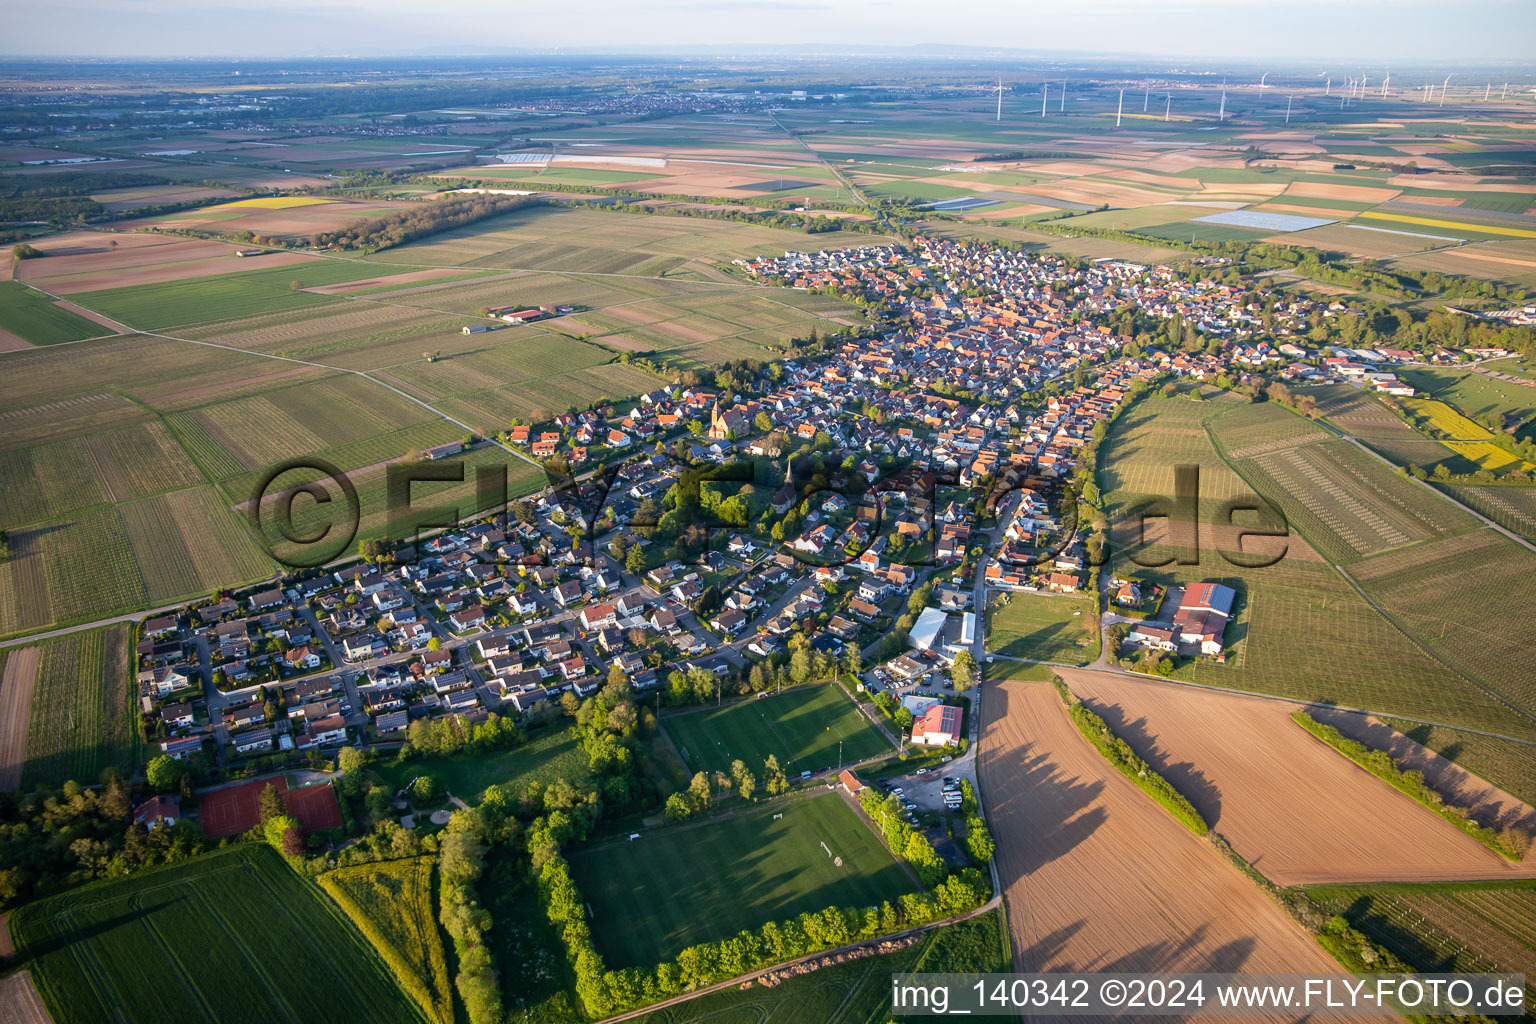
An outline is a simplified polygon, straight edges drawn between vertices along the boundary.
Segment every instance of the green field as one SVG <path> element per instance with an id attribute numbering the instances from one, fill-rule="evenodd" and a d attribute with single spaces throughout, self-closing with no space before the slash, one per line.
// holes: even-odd
<path id="1" fill-rule="evenodd" d="M 1476 522 L 1428 489 L 1393 472 L 1349 442 L 1336 439 L 1268 452 L 1236 463 L 1240 470 L 1259 492 L 1280 507 L 1294 526 L 1317 548 L 1334 561 L 1344 561 L 1472 528 Z M 1216 420 L 1214 429 L 1221 430 L 1221 420 Z"/>
<path id="2" fill-rule="evenodd" d="M 297 281 L 302 288 L 367 279 L 389 272 L 390 268 L 355 260 L 329 260 L 301 265 L 269 268 L 187 280 L 92 291 L 73 297 L 79 304 L 140 330 L 161 330 L 173 326 L 238 317 L 301 306 L 318 305 L 338 301 L 337 297 L 313 294 L 291 287 Z"/>
<path id="3" fill-rule="evenodd" d="M 1528 606 L 1529 582 L 1536 570 L 1536 555 L 1487 528 L 1401 551 L 1387 553 L 1350 565 L 1349 572 L 1365 590 L 1411 632 L 1462 669 L 1502 692 L 1530 712 L 1536 712 L 1536 652 L 1518 629 L 1510 629 L 1509 610 Z M 1505 734 L 1524 735 L 1512 730 L 1516 721 L 1512 716 Z"/>
<path id="4" fill-rule="evenodd" d="M 824 792 L 806 799 L 773 803 L 770 810 L 649 833 L 634 842 L 619 841 L 571 855 L 570 864 L 578 886 L 592 910 L 593 933 L 610 967 L 647 966 L 672 958 L 689 945 L 727 938 L 747 929 L 829 907 L 870 907 L 918 887 L 840 795 Z"/>
<path id="5" fill-rule="evenodd" d="M 645 1024 L 710 1024 L 760 1022 L 764 1024 L 799 1024 L 813 1021 L 822 1024 L 879 1024 L 886 1021 L 932 1021 L 932 1016 L 913 1017 L 891 1014 L 891 974 L 904 972 L 941 973 L 1005 973 L 1013 969 L 1008 936 L 1001 910 L 928 932 L 920 943 L 885 955 L 820 968 L 814 972 L 786 979 L 772 987 L 753 986 L 744 990 L 728 989 L 640 1017 Z"/>
<path id="6" fill-rule="evenodd" d="M 577 783 L 588 775 L 588 759 L 573 729 L 559 724 L 539 730 L 526 742 L 513 748 L 488 754 L 468 754 L 436 758 L 420 757 L 401 764 L 380 761 L 374 767 L 393 791 L 404 788 L 416 777 L 427 774 L 437 777 L 449 792 L 471 804 L 478 803 L 486 788 L 492 785 L 505 786 L 515 798 L 532 782 L 547 784 L 560 777 Z"/>
<path id="7" fill-rule="evenodd" d="M 27 789 L 39 784 L 56 785 L 71 779 L 86 785 L 97 783 L 107 767 L 130 773 L 138 759 L 138 716 L 130 670 L 133 636 L 129 626 L 118 625 L 104 629 L 80 632 L 44 641 L 39 652 L 28 726 L 22 788 Z"/>
<path id="8" fill-rule="evenodd" d="M 1533 994 L 1532 978 L 1536 978 L 1536 882 L 1524 881 L 1312 886 L 1305 891 L 1327 912 L 1341 914 L 1356 928 L 1419 971 L 1479 973 L 1486 972 L 1525 974 L 1528 1001 Z M 1504 1019 L 1532 1020 L 1533 1012 L 1528 1006 L 1524 1015 Z"/>
<path id="9" fill-rule="evenodd" d="M 12 911 L 8 922 L 22 961 L 29 969 L 55 1024 L 93 1024 L 108 1020 L 244 1020 L 313 1021 L 339 1019 L 416 1022 L 422 1019 L 365 941 L 314 884 L 292 871 L 270 847 L 245 845 L 124 880 L 95 884 Z"/>
<path id="10" fill-rule="evenodd" d="M 1512 532 L 1536 541 L 1536 488 L 1529 487 L 1445 485 L 1444 489 L 1456 499 Z"/>
<path id="11" fill-rule="evenodd" d="M 776 756 L 788 774 L 834 768 L 840 762 L 850 764 L 890 752 L 892 746 L 838 685 L 827 684 L 762 698 L 736 702 L 721 708 L 666 715 L 661 723 L 691 771 L 728 771 L 731 761 L 739 759 L 759 775 L 768 755 Z"/>
<path id="12" fill-rule="evenodd" d="M 1148 568 L 1136 564 L 1131 557 L 1147 558 L 1124 514 L 1141 495 L 1172 495 L 1172 466 L 1178 462 L 1199 464 L 1202 519 L 1209 523 L 1219 515 L 1219 499 L 1251 491 L 1224 463 L 1205 426 L 1219 434 L 1224 411 L 1242 407 L 1219 399 L 1194 404 L 1183 399 L 1143 398 L 1121 415 L 1101 450 L 1098 473 L 1114 541 L 1110 569 L 1159 583 L 1221 582 L 1238 593 L 1237 614 L 1226 630 L 1227 664 L 1196 660 L 1180 668 L 1177 676 L 1198 682 L 1336 703 L 1535 738 L 1536 728 L 1511 712 L 1504 704 L 1415 646 L 1296 535 L 1284 558 L 1272 565 L 1251 569 L 1231 564 L 1216 548 L 1218 541 L 1207 529 L 1198 564 Z M 1411 546 L 1381 557 L 1413 559 L 1420 548 Z M 1352 573 L 1371 561 L 1351 563 Z M 1290 450 L 1305 451 L 1319 446 L 1310 444 Z"/>
<path id="13" fill-rule="evenodd" d="M 1497 416 L 1511 424 L 1518 423 L 1527 425 L 1519 434 L 1522 438 L 1530 436 L 1529 421 L 1536 416 L 1536 388 L 1495 379 L 1483 374 L 1446 368 L 1413 367 L 1402 370 L 1402 377 L 1418 390 L 1428 393 L 1435 399 L 1446 402 L 1467 416 L 1476 419 L 1491 415 Z"/>
<path id="14" fill-rule="evenodd" d="M 988 607 L 987 650 L 1012 657 L 1079 664 L 1093 661 L 1099 656 L 1100 644 L 1095 628 L 1095 603 L 1091 597 L 1041 594 L 1013 593 Z"/>
<path id="15" fill-rule="evenodd" d="M 35 345 L 46 345 L 98 337 L 112 333 L 109 329 L 56 305 L 46 296 L 18 282 L 0 280 L 0 329 L 14 334 Z"/>
<path id="16" fill-rule="evenodd" d="M 253 581 L 270 574 L 272 565 L 239 517 L 222 502 L 213 487 L 206 485 L 116 504 L 101 504 L 63 518 L 9 530 L 11 558 L 0 567 L 0 635 L 51 624 L 77 622 L 197 595 L 219 586 Z"/>

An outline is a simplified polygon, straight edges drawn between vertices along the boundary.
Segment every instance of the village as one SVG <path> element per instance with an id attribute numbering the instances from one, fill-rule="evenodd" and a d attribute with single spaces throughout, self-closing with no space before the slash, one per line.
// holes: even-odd
<path id="1" fill-rule="evenodd" d="M 1126 649 L 1221 661 L 1235 594 L 1209 583 L 1170 596 L 1135 579 L 1100 577 L 1069 482 L 1132 395 L 1177 379 L 1240 385 L 1255 375 L 1296 384 L 1341 380 L 1395 395 L 1413 392 L 1390 369 L 1395 362 L 1459 355 L 1307 345 L 1309 323 L 1359 314 L 1340 303 L 1259 295 L 1204 275 L 1110 260 L 1084 262 L 991 245 L 918 238 L 912 252 L 874 245 L 737 262 L 755 279 L 792 288 L 830 290 L 875 308 L 878 326 L 826 339 L 822 353 L 751 368 L 503 431 L 501 443 L 570 474 L 551 490 L 378 559 L 312 572 L 147 619 L 141 627 L 139 689 L 145 734 L 163 754 L 246 775 L 346 744 L 400 746 L 414 722 L 452 717 L 470 728 L 492 715 L 550 717 L 616 678 L 660 706 L 762 691 L 777 665 L 808 679 L 846 670 L 871 694 L 905 701 L 904 738 L 915 744 L 958 745 L 960 725 L 933 708 L 969 689 L 986 654 L 984 618 L 993 594 L 1102 594 L 1105 623 L 1123 621 Z M 1166 338 L 1118 332 L 1130 309 L 1172 325 Z M 565 312 L 565 308 L 505 307 L 487 311 L 501 325 Z M 421 453 L 427 461 L 452 457 L 465 447 L 458 442 Z"/>

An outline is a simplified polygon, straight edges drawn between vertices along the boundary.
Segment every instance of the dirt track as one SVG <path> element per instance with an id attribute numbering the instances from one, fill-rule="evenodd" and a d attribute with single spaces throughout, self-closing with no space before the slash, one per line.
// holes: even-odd
<path id="1" fill-rule="evenodd" d="M 28 971 L 24 970 L 0 979 L 0 1024 L 51 1024 L 51 1019 L 39 996 Z"/>
<path id="2" fill-rule="evenodd" d="M 1252 883 L 1121 776 L 1077 733 L 1051 684 L 1011 681 L 991 686 L 979 758 L 983 794 L 998 842 L 998 865 L 1007 900 L 1016 971 L 1339 972 L 1339 968 L 1312 939 Z"/>
<path id="3" fill-rule="evenodd" d="M 3 675 L 0 679 L 0 791 L 8 791 L 20 788 L 25 758 L 26 740 L 39 648 L 32 646 L 12 651 L 6 660 Z"/>
<path id="4" fill-rule="evenodd" d="M 1061 670 L 1069 685 L 1154 767 L 1168 778 L 1234 848 L 1278 884 L 1366 881 L 1399 881 L 1536 877 L 1536 857 L 1517 864 L 1502 857 L 1356 765 L 1288 719 L 1292 707 L 1283 703 L 1101 673 Z"/>

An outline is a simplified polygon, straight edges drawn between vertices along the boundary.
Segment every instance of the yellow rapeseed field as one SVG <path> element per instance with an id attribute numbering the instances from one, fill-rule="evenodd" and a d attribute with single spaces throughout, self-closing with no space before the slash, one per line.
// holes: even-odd
<path id="1" fill-rule="evenodd" d="M 222 204 L 209 208 L 214 210 L 247 208 L 258 209 L 286 209 L 334 202 L 334 200 L 304 196 L 278 196 L 240 200 Z"/>

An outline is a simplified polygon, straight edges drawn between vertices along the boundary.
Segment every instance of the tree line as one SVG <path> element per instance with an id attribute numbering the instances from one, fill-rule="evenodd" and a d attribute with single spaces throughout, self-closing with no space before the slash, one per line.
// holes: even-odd
<path id="1" fill-rule="evenodd" d="M 442 199 L 413 208 L 362 222 L 336 231 L 317 233 L 311 236 L 310 245 L 316 248 L 344 248 L 377 251 L 412 241 L 416 239 L 534 205 L 535 201 L 526 198 L 484 195 L 469 195 Z"/>

